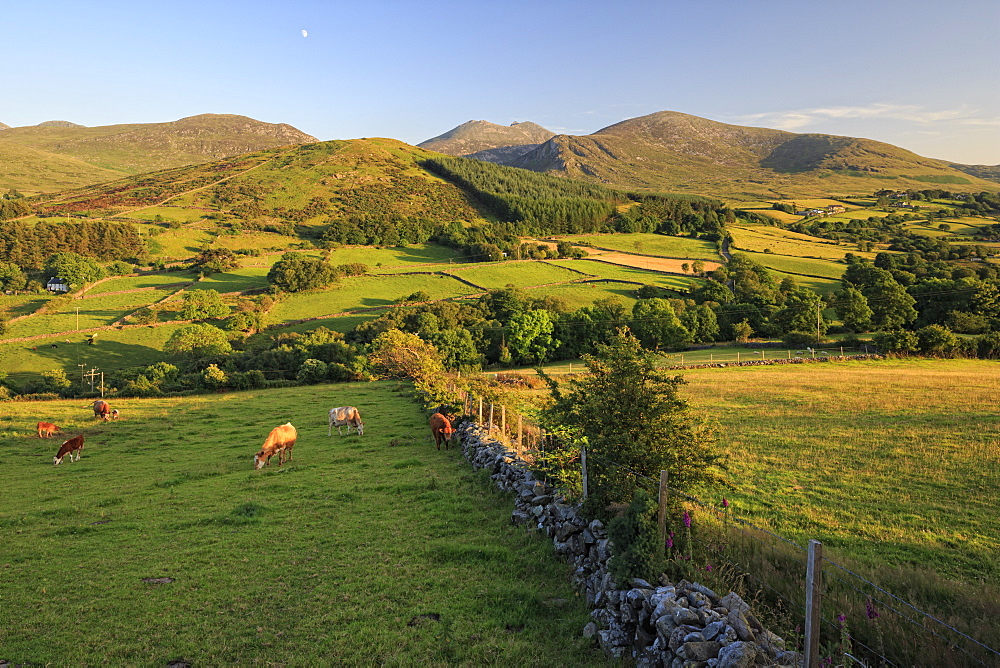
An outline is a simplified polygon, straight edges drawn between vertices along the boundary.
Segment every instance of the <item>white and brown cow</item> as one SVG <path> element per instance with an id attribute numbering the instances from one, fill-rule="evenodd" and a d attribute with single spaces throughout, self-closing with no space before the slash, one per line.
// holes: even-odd
<path id="1" fill-rule="evenodd" d="M 332 430 L 333 426 L 337 426 L 338 430 L 338 434 L 343 435 L 340 428 L 346 424 L 348 436 L 353 426 L 359 436 L 364 434 L 364 426 L 357 408 L 352 406 L 334 408 L 329 410 L 328 431 L 328 436 L 332 436 Z"/>
<path id="2" fill-rule="evenodd" d="M 80 459 L 84 445 L 84 436 L 81 434 L 64 442 L 61 446 L 57 454 L 54 458 L 53 465 L 59 465 L 65 457 L 68 453 L 70 461 L 74 461 L 73 453 L 76 453 L 76 462 Z"/>
<path id="3" fill-rule="evenodd" d="M 105 421 L 109 421 L 111 414 L 111 407 L 105 400 L 96 400 L 93 404 L 93 409 L 95 418 Z"/>

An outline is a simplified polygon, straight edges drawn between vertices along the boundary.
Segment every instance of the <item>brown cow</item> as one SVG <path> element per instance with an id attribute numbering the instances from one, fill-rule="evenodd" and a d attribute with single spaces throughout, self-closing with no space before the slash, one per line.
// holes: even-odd
<path id="1" fill-rule="evenodd" d="M 47 438 L 52 436 L 52 434 L 60 431 L 59 427 L 51 423 L 43 422 L 38 422 L 36 428 L 38 438 Z"/>
<path id="2" fill-rule="evenodd" d="M 434 413 L 430 418 L 430 425 L 437 449 L 439 449 L 443 441 L 447 450 L 454 431 L 448 418 L 440 413 Z"/>
<path id="3" fill-rule="evenodd" d="M 93 407 L 95 418 L 108 421 L 112 412 L 110 406 L 105 400 L 98 400 L 94 402 Z"/>
<path id="4" fill-rule="evenodd" d="M 254 456 L 254 469 L 258 470 L 269 464 L 269 459 L 277 453 L 279 457 L 279 467 L 283 464 L 287 451 L 287 460 L 291 460 L 291 451 L 297 439 L 297 432 L 293 425 L 289 422 L 272 430 L 263 445 L 261 450 Z"/>
<path id="5" fill-rule="evenodd" d="M 68 453 L 71 461 L 74 461 L 73 454 L 75 451 L 76 455 L 75 461 L 79 461 L 84 447 L 84 436 L 81 434 L 68 440 L 63 443 L 54 459 L 54 465 L 59 465 Z"/>

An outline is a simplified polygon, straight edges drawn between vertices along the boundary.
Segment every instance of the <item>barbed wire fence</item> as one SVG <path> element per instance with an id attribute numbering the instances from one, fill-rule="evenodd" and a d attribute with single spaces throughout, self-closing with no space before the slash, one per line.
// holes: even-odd
<path id="1" fill-rule="evenodd" d="M 596 453 L 581 451 L 571 459 L 577 467 L 597 466 L 616 470 L 623 481 L 647 492 L 663 508 L 670 508 L 681 517 L 660 518 L 667 575 L 703 583 L 710 588 L 733 590 L 759 611 L 760 624 L 785 639 L 787 648 L 815 654 L 808 666 L 1000 666 L 1000 650 L 976 638 L 976 631 L 985 628 L 983 617 L 989 614 L 988 601 L 983 611 L 968 610 L 965 618 L 932 614 L 873 581 L 857 567 L 850 567 L 823 555 L 821 542 L 812 540 L 805 545 L 739 516 L 733 505 L 724 499 L 712 504 L 666 484 L 665 474 L 658 480 Z M 461 399 L 461 413 L 530 464 L 560 446 L 524 409 L 484 397 L 469 390 L 456 390 Z M 809 596 L 809 561 L 815 564 L 813 596 Z M 807 629 L 809 616 L 815 620 L 813 629 Z M 586 481 L 587 472 L 581 468 L 580 477 Z M 994 633 L 1000 632 L 994 617 Z M 1000 611 L 995 601 L 992 612 Z"/>

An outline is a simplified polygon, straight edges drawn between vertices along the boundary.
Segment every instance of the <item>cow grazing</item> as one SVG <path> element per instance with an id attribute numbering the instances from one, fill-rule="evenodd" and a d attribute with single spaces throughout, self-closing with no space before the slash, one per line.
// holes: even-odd
<path id="1" fill-rule="evenodd" d="M 332 436 L 332 426 L 338 426 L 338 434 L 343 435 L 340 428 L 346 424 L 348 430 L 347 433 L 349 436 L 352 426 L 360 437 L 364 433 L 364 425 L 360 417 L 360 413 L 356 407 L 348 406 L 330 409 L 329 413 L 328 430 L 328 436 Z"/>
<path id="2" fill-rule="evenodd" d="M 94 417 L 108 422 L 111 414 L 110 406 L 105 400 L 98 400 L 93 403 Z"/>
<path id="3" fill-rule="evenodd" d="M 59 427 L 51 423 L 43 422 L 38 422 L 36 428 L 38 438 L 47 438 L 52 436 L 52 434 L 60 431 Z"/>
<path id="4" fill-rule="evenodd" d="M 81 434 L 64 442 L 54 458 L 53 465 L 59 465 L 68 453 L 70 461 L 74 461 L 73 453 L 76 453 L 76 462 L 80 459 L 84 445 L 84 436 Z"/>
<path id="5" fill-rule="evenodd" d="M 269 464 L 270 458 L 276 454 L 279 456 L 279 467 L 285 461 L 287 452 L 287 460 L 291 460 L 291 451 L 297 439 L 297 432 L 293 425 L 289 422 L 272 430 L 260 450 L 254 457 L 254 469 L 258 470 Z"/>
<path id="6" fill-rule="evenodd" d="M 430 425 L 437 449 L 440 449 L 441 443 L 443 442 L 447 450 L 454 431 L 449 419 L 440 413 L 434 413 L 430 418 Z"/>

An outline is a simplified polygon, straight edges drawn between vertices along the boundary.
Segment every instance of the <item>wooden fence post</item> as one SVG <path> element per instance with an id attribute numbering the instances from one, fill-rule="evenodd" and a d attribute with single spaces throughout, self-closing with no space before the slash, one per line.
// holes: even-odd
<path id="1" fill-rule="evenodd" d="M 517 440 L 518 448 L 522 448 L 523 444 L 522 437 L 523 439 L 523 433 L 522 428 L 523 426 L 522 415 L 518 414 Z"/>
<path id="2" fill-rule="evenodd" d="M 582 499 L 586 501 L 588 493 L 588 478 L 586 456 L 586 449 L 585 445 L 581 445 L 581 457 L 582 479 Z"/>
<path id="3" fill-rule="evenodd" d="M 822 554 L 822 542 L 811 539 L 808 546 L 806 585 L 806 610 L 804 647 L 805 651 L 805 668 L 816 668 L 820 665 L 819 660 L 821 591 L 822 585 L 822 570 L 821 566 Z"/>
<path id="4" fill-rule="evenodd" d="M 505 405 L 501 405 L 501 433 L 506 437 L 506 409 Z"/>
<path id="5" fill-rule="evenodd" d="M 491 401 L 488 408 L 490 408 L 489 413 L 488 428 L 491 433 L 494 427 L 494 405 Z"/>
<path id="6" fill-rule="evenodd" d="M 658 501 L 658 523 L 660 535 L 660 545 L 661 553 L 665 553 L 665 549 L 667 536 L 667 528 L 666 517 L 667 513 L 668 473 L 666 470 L 661 470 L 660 475 Z"/>
<path id="7" fill-rule="evenodd" d="M 478 403 L 478 416 L 477 420 L 481 425 L 483 417 L 483 400 L 480 396 Z"/>

